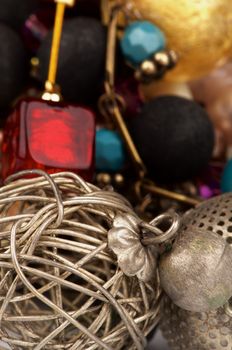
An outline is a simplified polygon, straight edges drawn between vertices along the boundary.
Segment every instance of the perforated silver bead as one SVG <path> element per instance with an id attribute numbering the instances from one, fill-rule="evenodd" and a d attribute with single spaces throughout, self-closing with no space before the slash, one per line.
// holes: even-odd
<path id="1" fill-rule="evenodd" d="M 193 226 L 200 229 L 214 232 L 226 239 L 229 244 L 232 244 L 232 193 L 227 193 L 222 195 L 218 196 L 204 202 L 195 208 L 187 212 L 183 219 L 182 224 L 185 231 L 189 226 Z"/>
<path id="2" fill-rule="evenodd" d="M 162 305 L 162 311 L 161 328 L 164 336 L 167 340 L 172 350 L 214 350 L 232 350 L 232 318 L 227 315 L 224 308 L 220 308 L 215 311 L 209 312 L 195 313 L 184 310 L 173 304 L 169 298 L 165 296 Z"/>

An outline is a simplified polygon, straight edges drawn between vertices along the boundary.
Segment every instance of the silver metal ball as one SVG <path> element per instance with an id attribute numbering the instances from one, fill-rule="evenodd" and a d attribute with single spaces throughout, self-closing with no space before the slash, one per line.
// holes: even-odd
<path id="1" fill-rule="evenodd" d="M 207 311 L 213 310 L 224 305 L 232 295 L 232 248 L 230 244 L 232 228 L 232 194 L 226 194 L 214 198 L 205 202 L 194 209 L 187 213 L 183 220 L 182 227 L 176 240 L 173 245 L 172 250 L 161 257 L 159 267 L 161 286 L 174 303 L 183 309 L 196 312 Z"/>

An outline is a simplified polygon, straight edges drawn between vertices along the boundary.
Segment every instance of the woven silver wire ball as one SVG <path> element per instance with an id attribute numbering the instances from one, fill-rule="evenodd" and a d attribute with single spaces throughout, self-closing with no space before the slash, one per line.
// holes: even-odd
<path id="1" fill-rule="evenodd" d="M 165 296 L 162 303 L 161 312 L 161 328 L 165 337 L 168 341 L 172 350 L 180 350 L 184 349 L 199 350 L 209 350 L 213 349 L 217 350 L 232 349 L 232 311 L 231 300 L 222 307 L 208 312 L 192 312 L 184 310 L 174 304 L 170 298 Z M 182 221 L 182 230 L 187 233 L 193 228 L 203 231 L 216 233 L 224 238 L 228 244 L 232 244 L 232 193 L 226 193 L 206 201 L 196 207 L 185 214 Z"/>
<path id="2" fill-rule="evenodd" d="M 41 171 L 29 171 L 11 176 L 0 190 L 0 339 L 15 350 L 34 349 L 56 350 L 61 349 L 77 350 L 114 349 L 143 349 L 146 345 L 145 336 L 157 325 L 160 300 L 160 291 L 157 278 L 150 283 L 145 283 L 134 277 L 127 277 L 118 267 L 116 257 L 107 246 L 107 234 L 117 213 L 133 213 L 130 204 L 121 196 L 112 191 L 107 192 L 87 183 L 75 174 L 69 173 L 60 173 L 49 176 Z"/>

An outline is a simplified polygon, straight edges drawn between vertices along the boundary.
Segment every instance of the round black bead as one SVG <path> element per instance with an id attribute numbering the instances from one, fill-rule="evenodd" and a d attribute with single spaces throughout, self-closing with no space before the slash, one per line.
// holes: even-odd
<path id="1" fill-rule="evenodd" d="M 214 143 L 214 130 L 206 112 L 202 107 L 193 101 L 183 98 L 175 96 L 161 96 L 145 104 L 140 114 L 130 121 L 129 128 L 132 136 L 140 154 L 153 178 L 162 183 L 170 183 L 188 179 L 199 173 L 208 163 L 212 154 Z"/>
<path id="2" fill-rule="evenodd" d="M 3 24 L 0 24 L 0 43 L 1 41 L 0 50 L 0 107 L 3 108 L 7 107 L 17 96 L 22 90 L 24 86 L 26 78 L 27 66 L 27 59 L 24 47 L 22 42 L 20 38 L 17 33 L 7 26 Z"/>
<path id="3" fill-rule="evenodd" d="M 38 1 L 36 0 L 0 0 L 0 21 L 10 26 L 15 29 L 20 29 L 25 21 L 32 12 L 36 9 L 38 5 Z"/>
<path id="4" fill-rule="evenodd" d="M 101 22 L 95 19 L 86 17 L 78 17 L 72 19 L 66 20 L 64 24 L 61 43 L 57 79 L 57 81 L 61 88 L 62 95 L 68 100 L 74 102 L 82 102 L 84 103 L 90 101 L 99 88 L 104 76 L 104 67 L 106 47 L 106 31 Z M 50 32 L 43 42 L 38 52 L 38 57 L 40 62 L 39 77 L 41 81 L 45 81 L 47 77 L 52 37 L 52 32 Z"/>

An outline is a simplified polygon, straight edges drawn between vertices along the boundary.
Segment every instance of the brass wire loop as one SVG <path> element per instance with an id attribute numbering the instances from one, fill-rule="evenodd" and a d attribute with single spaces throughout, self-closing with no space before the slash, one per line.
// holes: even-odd
<path id="1" fill-rule="evenodd" d="M 109 22 L 108 29 L 107 49 L 106 58 L 106 66 L 105 89 L 105 95 L 99 99 L 100 111 L 104 106 L 103 102 L 106 102 L 103 113 L 106 117 L 107 123 L 110 120 L 118 127 L 121 133 L 131 157 L 135 164 L 138 171 L 139 176 L 143 178 L 146 173 L 146 168 L 139 154 L 128 130 L 122 116 L 120 106 L 124 105 L 123 98 L 118 96 L 114 91 L 115 65 L 115 59 L 116 43 L 119 8 L 116 7 L 112 9 L 111 17 L 111 21 Z"/>

